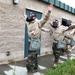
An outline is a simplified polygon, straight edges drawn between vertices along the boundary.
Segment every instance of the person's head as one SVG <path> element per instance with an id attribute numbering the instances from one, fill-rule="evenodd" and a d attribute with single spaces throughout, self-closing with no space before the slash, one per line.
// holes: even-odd
<path id="1" fill-rule="evenodd" d="M 52 23 L 52 27 L 55 28 L 57 28 L 59 24 L 59 22 L 56 18 Z"/>
<path id="2" fill-rule="evenodd" d="M 67 20 L 67 26 L 71 26 L 72 22 L 71 20 Z"/>
<path id="3" fill-rule="evenodd" d="M 30 12 L 27 16 L 26 21 L 29 22 L 30 22 L 36 19 L 36 14 L 34 12 Z"/>

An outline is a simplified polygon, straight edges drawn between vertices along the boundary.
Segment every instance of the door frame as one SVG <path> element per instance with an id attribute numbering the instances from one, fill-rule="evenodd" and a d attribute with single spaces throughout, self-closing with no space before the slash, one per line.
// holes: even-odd
<path id="1" fill-rule="evenodd" d="M 28 57 L 28 29 L 26 23 L 25 26 L 25 37 L 24 44 L 25 42 L 24 47 L 24 58 Z M 42 15 L 42 13 L 34 10 L 28 9 L 26 9 L 26 14 L 28 15 L 30 11 L 31 13 L 31 11 L 36 13 L 36 15 L 37 19 L 41 19 Z M 40 48 L 38 51 L 38 55 L 40 55 Z M 39 17 L 38 15 L 39 13 Z"/>

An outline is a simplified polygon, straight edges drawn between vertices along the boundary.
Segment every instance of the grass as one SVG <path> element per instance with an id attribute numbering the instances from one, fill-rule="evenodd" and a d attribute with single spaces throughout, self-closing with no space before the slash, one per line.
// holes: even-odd
<path id="1" fill-rule="evenodd" d="M 75 75 L 75 59 L 71 60 L 69 60 L 64 62 L 63 64 L 59 64 L 55 69 L 48 69 L 46 73 L 43 75 Z"/>

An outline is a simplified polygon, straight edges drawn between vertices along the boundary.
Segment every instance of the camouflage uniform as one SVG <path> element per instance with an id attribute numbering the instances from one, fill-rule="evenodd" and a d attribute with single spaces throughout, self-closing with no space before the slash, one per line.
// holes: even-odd
<path id="1" fill-rule="evenodd" d="M 40 20 L 35 19 L 35 20 L 28 24 L 28 29 L 29 37 L 32 38 L 40 38 L 41 32 L 41 27 L 43 27 L 43 26 L 48 20 L 51 12 L 49 11 L 48 11 L 44 18 L 43 18 Z M 32 34 L 33 31 L 34 34 Z"/>
<path id="2" fill-rule="evenodd" d="M 57 44 L 58 40 L 63 40 L 64 39 L 64 35 L 63 31 L 67 30 L 69 28 L 67 27 L 62 25 L 58 25 L 58 26 L 55 30 L 51 25 L 50 29 L 51 27 L 50 32 L 51 36 L 52 35 L 54 39 L 52 48 L 54 57 L 55 57 L 54 63 L 57 64 L 58 62 L 61 50 L 57 48 Z M 62 48 L 62 50 L 63 50 L 63 49 Z"/>
<path id="3" fill-rule="evenodd" d="M 65 50 L 67 53 L 67 58 L 70 59 L 71 59 L 71 53 L 74 46 L 71 46 L 71 39 L 75 39 L 72 37 L 74 37 L 75 29 L 70 30 L 66 31 L 64 33 L 65 38 L 64 36 L 64 38 L 67 43 L 67 49 Z"/>
<path id="4" fill-rule="evenodd" d="M 30 42 L 31 39 L 40 39 L 41 37 L 41 27 L 43 27 L 43 26 L 47 21 L 49 18 L 51 12 L 49 11 L 48 11 L 44 18 L 43 18 L 40 20 L 38 20 L 36 19 L 28 24 L 27 23 L 28 27 L 28 31 L 29 41 L 29 47 L 30 47 Z M 29 48 L 29 51 L 31 51 L 32 54 L 29 58 L 28 56 L 28 58 L 26 66 L 28 70 L 28 71 L 33 70 L 38 68 L 37 54 L 37 50 L 34 51 L 34 50 L 30 50 L 31 49 Z M 33 54 L 34 52 L 34 56 L 36 55 L 35 59 L 33 56 L 32 57 Z M 30 59 L 33 58 L 35 60 Z M 29 63 L 29 61 L 30 61 L 30 62 Z"/>

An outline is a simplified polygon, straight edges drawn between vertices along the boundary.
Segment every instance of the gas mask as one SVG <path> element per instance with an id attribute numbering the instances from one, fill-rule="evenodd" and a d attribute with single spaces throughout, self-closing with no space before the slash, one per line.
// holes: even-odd
<path id="1" fill-rule="evenodd" d="M 36 14 L 32 12 L 27 16 L 26 21 L 29 22 L 30 22 L 34 20 L 33 17 L 36 17 Z"/>
<path id="2" fill-rule="evenodd" d="M 53 29 L 54 28 L 57 28 L 58 26 L 58 20 L 55 19 L 52 24 Z"/>
<path id="3" fill-rule="evenodd" d="M 71 20 L 67 20 L 67 22 L 66 26 L 71 26 L 72 21 Z"/>

